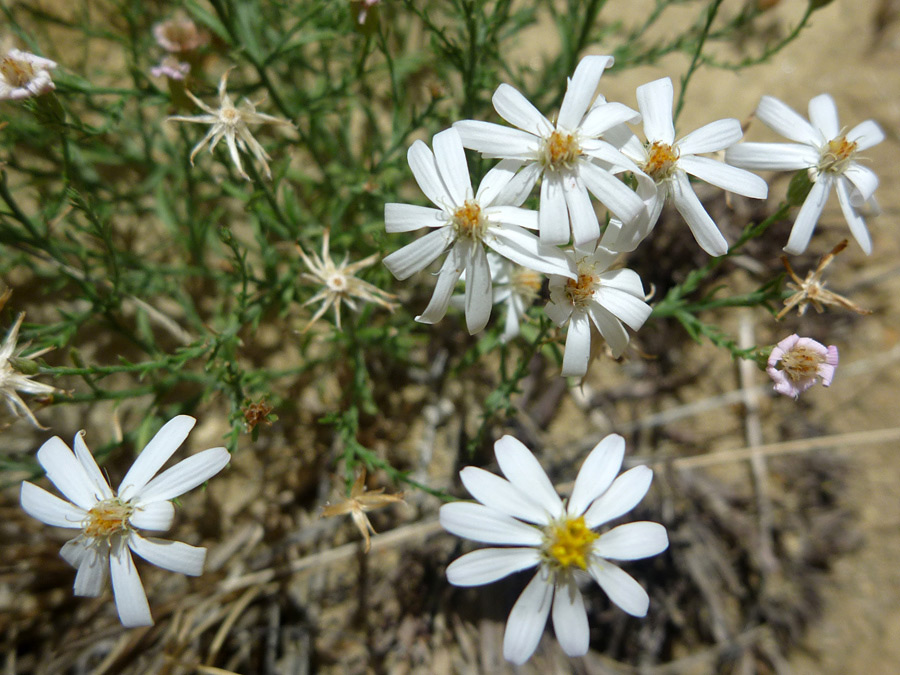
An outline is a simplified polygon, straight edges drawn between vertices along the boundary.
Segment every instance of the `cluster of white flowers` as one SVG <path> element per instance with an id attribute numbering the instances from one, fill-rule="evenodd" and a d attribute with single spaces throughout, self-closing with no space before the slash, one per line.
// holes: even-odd
<path id="1" fill-rule="evenodd" d="M 768 191 L 766 181 L 745 169 L 807 169 L 813 186 L 785 249 L 793 254 L 803 251 L 833 184 L 852 232 L 867 254 L 872 248 L 859 208 L 871 200 L 878 181 L 873 172 L 853 160 L 857 153 L 883 140 L 883 133 L 873 121 L 864 122 L 845 134 L 839 131 L 834 102 L 825 94 L 810 103 L 811 125 L 776 99 L 764 98 L 756 115 L 771 127 L 804 145 L 744 143 L 738 119 L 719 119 L 678 138 L 673 119 L 673 84 L 667 77 L 637 87 L 638 111 L 596 93 L 603 71 L 614 63 L 611 56 L 586 56 L 577 66 L 553 123 L 512 86 L 502 83 L 493 94 L 494 110 L 513 127 L 477 120 L 462 120 L 433 137 L 433 151 L 417 140 L 408 152 L 409 165 L 422 191 L 439 209 L 391 202 L 385 206 L 386 231 L 393 233 L 429 228 L 430 233 L 385 257 L 384 263 L 399 280 L 424 269 L 449 249 L 439 272 L 432 300 L 417 320 L 432 324 L 444 317 L 457 281 L 465 279 L 465 317 L 471 334 L 485 329 L 494 303 L 510 301 L 503 339 L 513 338 L 535 293 L 515 293 L 510 282 L 521 267 L 529 271 L 533 290 L 535 273 L 550 275 L 550 299 L 544 311 L 559 326 L 568 327 L 562 375 L 581 377 L 588 371 L 593 324 L 617 358 L 630 342 L 623 324 L 637 332 L 651 313 L 639 275 L 619 266 L 620 255 L 634 250 L 653 231 L 666 200 L 670 198 L 701 248 L 712 256 L 726 255 L 729 244 L 692 189 L 690 176 L 747 198 L 765 199 Z M 463 147 L 499 161 L 473 194 Z M 521 208 L 540 180 L 538 211 Z M 605 207 L 609 217 L 599 219 L 591 195 Z M 643 141 L 628 125 L 643 122 Z M 486 248 L 505 260 L 490 265 Z M 705 155 L 725 151 L 726 163 Z M 502 296 L 493 292 L 493 282 L 505 285 Z M 634 190 L 620 177 L 630 173 Z"/>

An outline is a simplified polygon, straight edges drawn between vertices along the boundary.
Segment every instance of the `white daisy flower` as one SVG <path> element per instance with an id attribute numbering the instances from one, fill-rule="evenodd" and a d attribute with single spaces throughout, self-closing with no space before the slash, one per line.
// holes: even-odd
<path id="1" fill-rule="evenodd" d="M 504 330 L 501 337 L 504 342 L 508 342 L 519 335 L 521 322 L 525 319 L 527 311 L 534 303 L 540 293 L 543 280 L 542 276 L 533 270 L 515 264 L 496 256 L 492 256 L 488 259 L 491 265 L 494 287 L 493 300 L 494 304 L 506 304 Z"/>
<path id="2" fill-rule="evenodd" d="M 265 114 L 256 112 L 255 104 L 247 99 L 243 101 L 241 107 L 236 107 L 225 89 L 231 68 L 222 75 L 218 88 L 219 108 L 214 109 L 202 102 L 189 91 L 185 91 L 192 101 L 207 114 L 192 116 L 171 116 L 166 120 L 213 125 L 205 137 L 191 150 L 190 161 L 193 166 L 195 156 L 207 143 L 211 154 L 219 141 L 225 139 L 232 160 L 240 176 L 246 180 L 251 180 L 242 167 L 239 151 L 250 152 L 261 166 L 268 180 L 272 177 L 268 162 L 271 158 L 249 130 L 248 124 L 273 124 L 294 127 L 290 121 Z"/>
<path id="3" fill-rule="evenodd" d="M 867 255 L 871 253 L 872 242 L 859 208 L 871 200 L 878 185 L 878 177 L 872 170 L 855 161 L 859 153 L 879 144 L 885 137 L 880 127 L 872 120 L 863 121 L 848 132 L 840 127 L 835 101 L 827 94 L 822 94 L 809 101 L 809 122 L 780 100 L 767 96 L 762 97 L 755 116 L 773 130 L 796 143 L 744 143 L 728 149 L 725 160 L 737 166 L 757 170 L 779 170 L 786 171 L 806 169 L 813 186 L 799 212 L 784 250 L 792 255 L 804 252 L 830 193 L 835 187 L 842 211 L 853 236 Z"/>
<path id="4" fill-rule="evenodd" d="M 649 594 L 629 575 L 609 560 L 637 560 L 661 553 L 669 546 L 665 526 L 651 522 L 628 523 L 599 534 L 593 530 L 631 511 L 644 498 L 652 480 L 652 469 L 639 465 L 616 478 L 623 461 L 625 446 L 623 437 L 611 434 L 598 443 L 581 466 L 568 502 L 561 500 L 534 455 L 519 440 L 506 435 L 494 444 L 497 461 L 507 480 L 480 468 L 466 467 L 460 472 L 461 480 L 478 503 L 457 502 L 441 506 L 440 523 L 451 534 L 500 547 L 480 549 L 463 555 L 447 567 L 447 579 L 455 586 L 475 586 L 494 582 L 512 573 L 538 566 L 538 570 L 513 607 L 506 626 L 503 649 L 505 659 L 520 665 L 529 659 L 537 646 L 550 613 L 559 645 L 570 656 L 583 656 L 589 648 L 589 625 L 578 581 L 591 575 L 615 604 L 632 616 L 645 617 L 649 606 Z"/>
<path id="5" fill-rule="evenodd" d="M 225 467 L 231 458 L 224 447 L 206 450 L 180 462 L 153 478 L 183 442 L 196 422 L 192 417 L 180 415 L 167 422 L 141 452 L 114 494 L 84 442 L 82 430 L 74 438 L 74 452 L 58 437 L 51 438 L 39 449 L 37 457 L 48 478 L 69 501 L 65 501 L 28 482 L 22 482 L 20 503 L 29 515 L 49 525 L 82 531 L 62 547 L 60 555 L 77 569 L 74 590 L 76 596 L 97 597 L 102 592 L 109 569 L 116 606 L 122 625 L 132 627 L 153 624 L 145 592 L 132 558 L 131 552 L 162 568 L 193 576 L 202 574 L 207 549 L 141 535 L 136 530 L 163 531 L 170 529 L 174 516 L 174 507 L 170 500 L 205 482 Z"/>
<path id="6" fill-rule="evenodd" d="M 635 331 L 639 329 L 653 310 L 644 300 L 645 294 L 638 274 L 630 269 L 609 269 L 616 261 L 618 254 L 599 245 L 594 252 L 587 254 L 576 251 L 567 253 L 578 272 L 577 280 L 552 275 L 549 282 L 550 300 L 545 308 L 547 315 L 559 326 L 568 325 L 561 375 L 581 377 L 586 374 L 590 357 L 591 323 L 595 325 L 609 346 L 614 357 L 620 356 L 628 345 L 629 337 L 623 322 Z"/>
<path id="7" fill-rule="evenodd" d="M 46 428 L 39 423 L 30 409 L 17 392 L 41 395 L 53 394 L 59 390 L 50 385 L 31 380 L 32 376 L 37 373 L 37 365 L 31 360 L 50 350 L 44 349 L 25 356 L 21 356 L 21 349 L 17 350 L 18 331 L 26 314 L 20 313 L 0 347 L 0 396 L 4 397 L 10 410 L 16 417 L 23 413 L 35 427 L 42 429 Z M 4 295 L 0 300 L 0 307 L 8 296 Z"/>
<path id="8" fill-rule="evenodd" d="M 56 88 L 49 71 L 57 68 L 57 62 L 16 49 L 12 49 L 0 59 L 0 100 L 19 100 L 48 93 Z"/>
<path id="9" fill-rule="evenodd" d="M 539 225 L 541 241 L 546 244 L 567 244 L 572 236 L 576 247 L 592 245 L 600 238 L 600 226 L 589 195 L 589 191 L 619 219 L 627 223 L 640 217 L 645 209 L 641 199 L 621 181 L 593 160 L 599 160 L 616 172 L 626 170 L 637 171 L 637 167 L 610 144 L 600 138 L 607 130 L 626 122 L 637 123 L 641 115 L 619 103 L 607 103 L 591 106 L 604 69 L 614 64 L 612 56 L 588 56 L 582 59 L 569 83 L 555 125 L 542 115 L 518 90 L 507 84 L 500 84 L 492 99 L 496 112 L 517 129 L 481 121 L 467 120 L 454 123 L 465 147 L 481 152 L 484 157 L 509 159 L 521 165 L 523 185 L 529 192 L 542 174 Z"/>
<path id="10" fill-rule="evenodd" d="M 668 195 L 673 199 L 676 208 L 686 221 L 698 244 L 710 255 L 721 256 L 729 250 L 727 242 L 691 187 L 688 174 L 728 191 L 749 197 L 761 199 L 767 197 L 767 183 L 760 177 L 732 166 L 698 155 L 722 150 L 738 142 L 743 136 L 739 120 L 733 119 L 722 119 L 706 125 L 676 141 L 673 117 L 673 86 L 670 78 L 666 77 L 638 87 L 636 93 L 647 143 L 643 145 L 633 134 L 621 148 L 622 153 L 635 162 L 656 184 L 655 195 L 651 190 L 648 202 L 649 220 L 648 231 L 656 222 Z"/>
<path id="11" fill-rule="evenodd" d="M 416 180 L 423 192 L 439 209 L 391 202 L 385 205 L 385 223 L 388 232 L 407 232 L 427 227 L 434 229 L 423 237 L 385 257 L 383 261 L 395 277 L 402 280 L 425 268 L 449 248 L 449 252 L 441 268 L 431 302 L 416 321 L 432 324 L 445 316 L 454 287 L 464 270 L 466 291 L 465 313 L 468 330 L 473 334 L 482 330 L 489 320 L 492 302 L 492 284 L 485 246 L 513 262 L 540 272 L 575 278 L 565 255 L 556 248 L 543 246 L 538 238 L 524 228 L 537 229 L 538 213 L 520 207 L 531 187 L 524 189 L 521 177 L 514 174 L 518 163 L 501 162 L 486 175 L 473 195 L 467 163 L 458 132 L 450 128 L 433 137 L 433 153 L 423 141 L 416 141 L 408 151 L 409 164 Z"/>

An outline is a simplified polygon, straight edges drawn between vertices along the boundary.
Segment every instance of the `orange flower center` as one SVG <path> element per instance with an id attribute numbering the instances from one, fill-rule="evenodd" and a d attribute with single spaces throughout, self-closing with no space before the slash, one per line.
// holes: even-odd
<path id="1" fill-rule="evenodd" d="M 533 300 L 539 293 L 543 282 L 542 277 L 537 271 L 521 267 L 511 274 L 511 284 L 519 295 L 528 300 Z"/>
<path id="2" fill-rule="evenodd" d="M 0 61 L 0 72 L 5 80 L 11 85 L 15 87 L 22 87 L 29 83 L 35 76 L 35 71 L 33 65 L 29 62 L 16 59 L 9 56 L 4 56 Z"/>
<path id="3" fill-rule="evenodd" d="M 83 529 L 84 535 L 90 538 L 108 538 L 114 534 L 129 529 L 129 520 L 134 510 L 132 506 L 123 502 L 117 498 L 101 501 L 88 511 L 87 517 Z"/>
<path id="4" fill-rule="evenodd" d="M 486 227 L 486 223 L 483 217 L 481 208 L 479 204 L 472 200 L 466 200 L 463 206 L 456 209 L 453 213 L 452 222 L 458 237 L 467 237 L 475 239 L 480 239 L 483 234 Z"/>
<path id="5" fill-rule="evenodd" d="M 574 135 L 563 131 L 555 130 L 543 142 L 541 162 L 546 169 L 557 170 L 571 168 L 575 162 L 582 154 L 581 149 Z"/>
<path id="6" fill-rule="evenodd" d="M 570 279 L 566 281 L 566 293 L 574 306 L 584 306 L 593 295 L 598 280 L 593 274 L 587 273 L 581 273 L 576 280 Z"/>
<path id="7" fill-rule="evenodd" d="M 840 137 L 830 140 L 822 150 L 820 162 L 817 169 L 821 172 L 824 171 L 835 173 L 842 173 L 855 154 L 858 144 L 855 142 L 849 142 L 844 135 Z"/>
<path id="8" fill-rule="evenodd" d="M 815 351 L 803 346 L 796 346 L 784 354 L 781 359 L 780 364 L 782 369 L 790 379 L 794 382 L 811 378 L 817 375 L 819 366 L 825 362 L 825 356 Z"/>
<path id="9" fill-rule="evenodd" d="M 668 177 L 673 169 L 678 159 L 679 155 L 678 150 L 672 146 L 655 140 L 648 148 L 648 158 L 642 168 L 653 179 L 658 182 Z"/>

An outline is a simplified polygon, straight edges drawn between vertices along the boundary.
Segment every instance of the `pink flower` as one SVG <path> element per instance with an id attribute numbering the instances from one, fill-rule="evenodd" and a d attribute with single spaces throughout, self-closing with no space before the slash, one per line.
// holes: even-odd
<path id="1" fill-rule="evenodd" d="M 767 362 L 767 372 L 775 384 L 774 390 L 783 395 L 797 397 L 813 385 L 820 379 L 825 388 L 831 384 L 838 362 L 838 350 L 836 346 L 825 346 L 810 338 L 793 334 L 780 341 L 773 349 Z"/>
<path id="2" fill-rule="evenodd" d="M 159 46 L 171 53 L 180 53 L 192 51 L 206 45 L 209 41 L 209 36 L 207 32 L 199 28 L 191 19 L 183 17 L 176 17 L 153 26 L 153 34 Z"/>
<path id="3" fill-rule="evenodd" d="M 182 62 L 172 56 L 167 56 L 162 59 L 158 65 L 151 68 L 151 75 L 155 77 L 165 77 L 176 80 L 183 81 L 191 68 L 190 63 Z"/>

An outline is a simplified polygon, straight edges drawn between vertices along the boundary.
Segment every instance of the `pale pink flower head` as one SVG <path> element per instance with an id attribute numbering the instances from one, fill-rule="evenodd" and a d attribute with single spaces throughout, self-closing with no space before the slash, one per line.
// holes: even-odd
<path id="1" fill-rule="evenodd" d="M 151 75 L 155 77 L 164 77 L 175 80 L 183 81 L 190 71 L 191 67 L 189 63 L 179 61 L 177 58 L 170 56 L 165 56 L 158 65 L 151 68 Z"/>
<path id="2" fill-rule="evenodd" d="M 159 46 L 171 53 L 180 53 L 192 51 L 206 45 L 209 41 L 209 36 L 207 32 L 199 28 L 190 18 L 177 17 L 154 25 L 153 34 Z"/>
<path id="3" fill-rule="evenodd" d="M 838 362 L 838 350 L 836 346 L 825 346 L 810 338 L 793 334 L 780 341 L 773 349 L 767 362 L 767 372 L 775 384 L 774 388 L 777 393 L 796 398 L 819 380 L 826 388 L 831 384 Z"/>
<path id="4" fill-rule="evenodd" d="M 0 58 L 0 100 L 20 100 L 48 93 L 56 88 L 49 71 L 57 67 L 57 62 L 16 49 L 11 49 L 6 55 Z"/>

